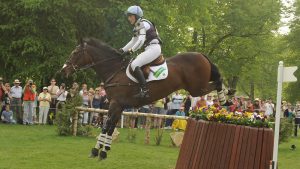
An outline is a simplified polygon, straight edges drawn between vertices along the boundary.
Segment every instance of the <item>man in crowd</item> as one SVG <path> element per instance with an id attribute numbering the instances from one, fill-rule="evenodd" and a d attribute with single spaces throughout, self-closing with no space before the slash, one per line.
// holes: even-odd
<path id="1" fill-rule="evenodd" d="M 20 81 L 17 79 L 14 80 L 14 85 L 11 89 L 10 93 L 11 93 L 12 100 L 11 101 L 11 108 L 14 114 L 13 118 L 14 117 L 16 117 L 16 119 L 17 123 L 22 124 L 23 124 L 23 120 L 22 105 L 22 99 L 21 101 L 22 93 L 22 87 L 20 85 Z"/>
<path id="2" fill-rule="evenodd" d="M 29 79 L 24 87 L 24 92 L 23 103 L 24 107 L 23 120 L 23 124 L 26 125 L 26 124 L 31 125 L 34 123 L 32 122 L 33 116 L 33 109 L 36 93 L 35 89 L 31 86 L 33 86 L 33 81 Z"/>

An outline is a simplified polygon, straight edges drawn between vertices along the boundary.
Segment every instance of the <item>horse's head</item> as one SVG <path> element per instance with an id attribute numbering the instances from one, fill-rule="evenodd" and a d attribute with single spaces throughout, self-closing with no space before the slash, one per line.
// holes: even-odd
<path id="1" fill-rule="evenodd" d="M 93 62 L 91 57 L 87 52 L 87 43 L 82 41 L 81 41 L 80 45 L 79 45 L 74 49 L 70 55 L 68 60 L 66 61 L 61 70 L 61 74 L 62 73 L 67 77 L 75 72 L 92 66 Z"/>

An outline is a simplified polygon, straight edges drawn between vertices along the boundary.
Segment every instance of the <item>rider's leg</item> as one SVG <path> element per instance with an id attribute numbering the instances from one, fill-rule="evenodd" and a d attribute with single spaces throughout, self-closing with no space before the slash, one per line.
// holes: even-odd
<path id="1" fill-rule="evenodd" d="M 146 80 L 141 69 L 142 66 L 152 62 L 153 61 L 160 56 L 161 52 L 161 48 L 159 44 L 152 44 L 147 47 L 144 52 L 137 56 L 137 58 L 132 62 L 131 67 L 134 72 L 134 74 L 138 81 L 141 89 L 141 92 L 134 97 L 148 97 L 148 90 L 146 87 Z"/>

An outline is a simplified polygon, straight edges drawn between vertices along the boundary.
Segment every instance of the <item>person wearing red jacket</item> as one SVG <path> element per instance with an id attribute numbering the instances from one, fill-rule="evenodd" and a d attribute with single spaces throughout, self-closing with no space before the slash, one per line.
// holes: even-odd
<path id="1" fill-rule="evenodd" d="M 26 124 L 31 125 L 33 124 L 33 108 L 36 95 L 35 87 L 34 89 L 33 86 L 33 82 L 32 80 L 28 80 L 25 87 L 24 86 L 23 95 L 24 95 L 23 98 L 24 111 L 23 118 L 23 124 L 26 125 Z"/>

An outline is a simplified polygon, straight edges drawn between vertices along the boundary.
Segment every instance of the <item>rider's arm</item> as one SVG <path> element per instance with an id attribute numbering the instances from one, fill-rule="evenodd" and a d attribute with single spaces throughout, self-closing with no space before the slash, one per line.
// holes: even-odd
<path id="1" fill-rule="evenodd" d="M 127 45 L 122 48 L 123 51 L 127 51 L 132 48 L 135 43 L 137 42 L 138 38 L 139 37 L 132 37 L 131 41 L 130 42 L 129 41 Z"/>
<path id="2" fill-rule="evenodd" d="M 146 39 L 146 32 L 149 28 L 150 30 L 150 24 L 147 22 L 141 22 L 138 29 L 139 33 L 138 35 L 138 39 L 137 41 L 132 48 L 131 48 L 133 52 L 137 51 L 139 49 L 143 46 Z"/>

